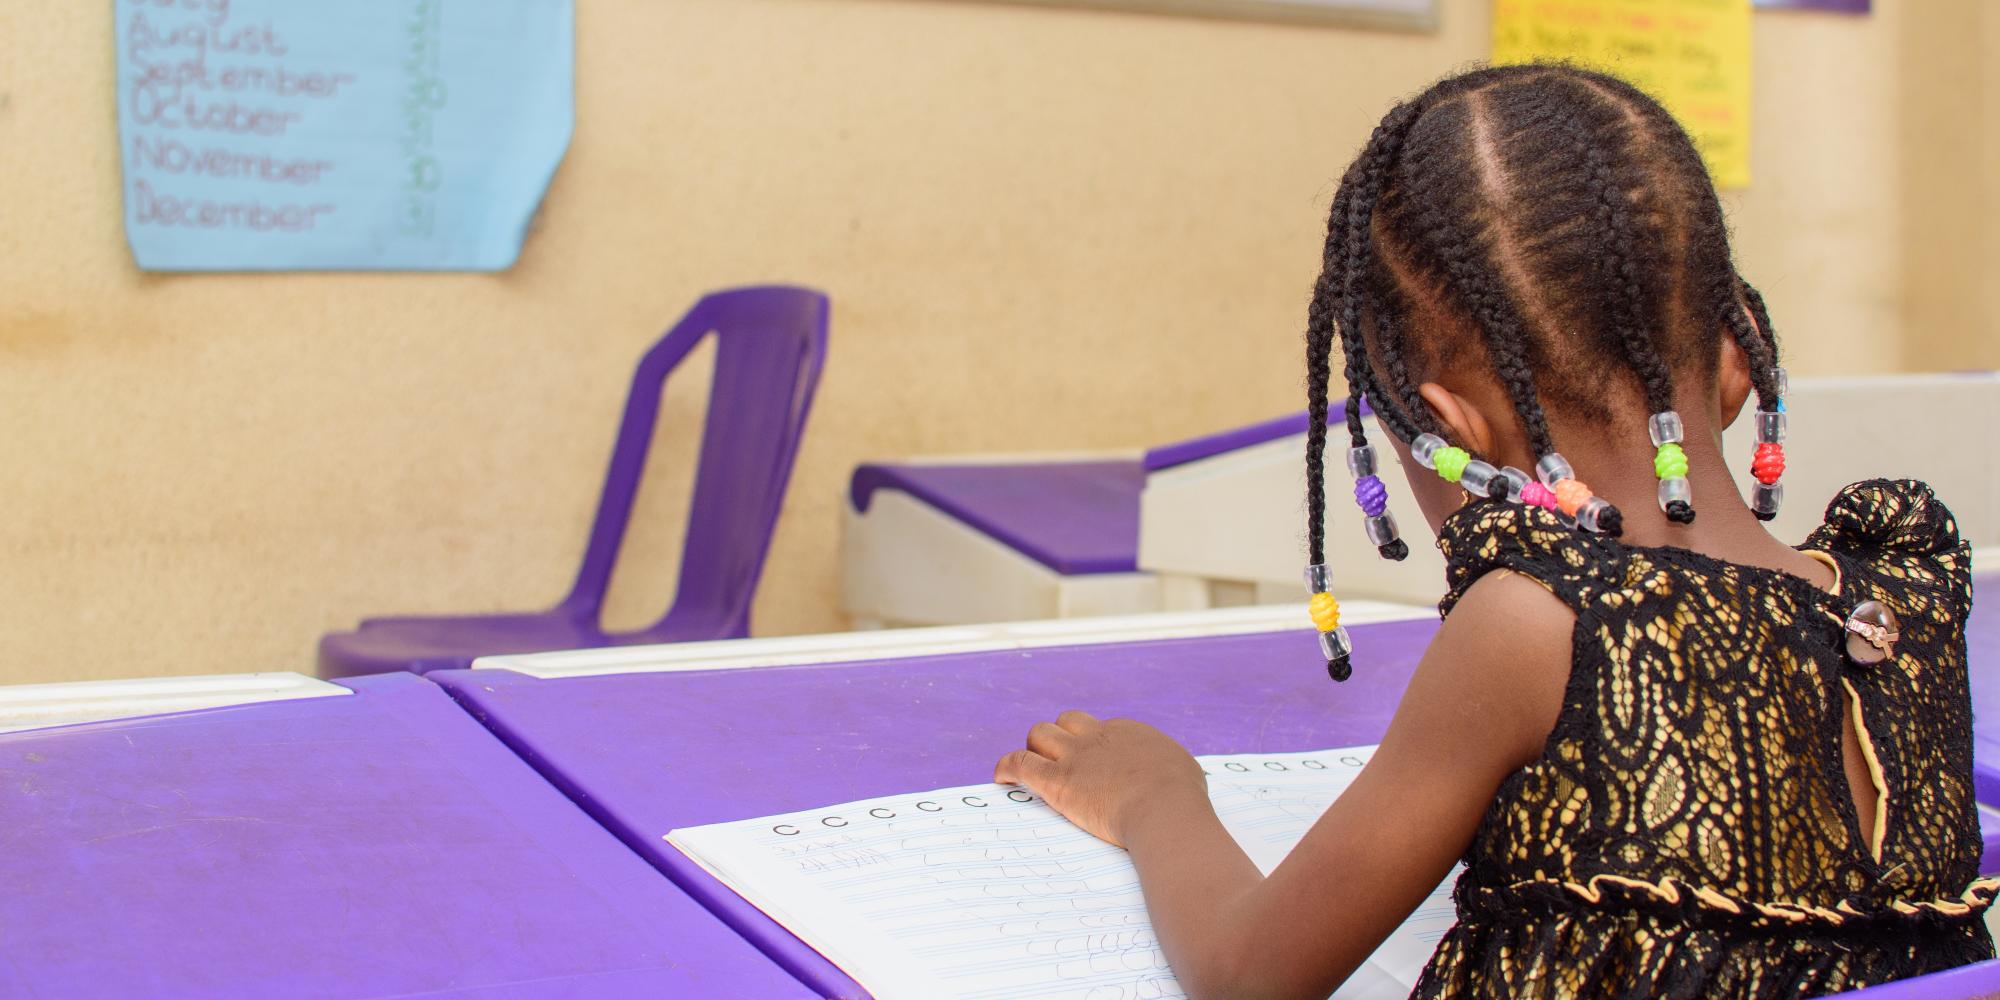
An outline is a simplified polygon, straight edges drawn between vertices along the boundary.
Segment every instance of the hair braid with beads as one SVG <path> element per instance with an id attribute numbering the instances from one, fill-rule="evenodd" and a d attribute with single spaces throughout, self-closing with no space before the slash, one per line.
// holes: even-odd
<path id="1" fill-rule="evenodd" d="M 1343 177 L 1329 215 L 1322 265 L 1307 318 L 1309 555 L 1316 566 L 1324 559 L 1324 462 L 1333 344 L 1340 343 L 1348 392 L 1345 409 L 1351 446 L 1365 447 L 1364 400 L 1391 434 L 1407 443 L 1431 434 L 1463 453 L 1416 391 L 1419 383 L 1442 364 L 1484 353 L 1538 462 L 1558 453 L 1543 407 L 1612 425 L 1619 420 L 1606 395 L 1635 394 L 1654 414 L 1674 409 L 1676 375 L 1713 379 L 1719 338 L 1726 331 L 1748 356 L 1762 413 L 1780 411 L 1776 340 L 1761 296 L 1736 273 L 1719 201 L 1693 142 L 1657 102 L 1615 78 L 1561 64 L 1482 68 L 1443 80 L 1387 112 Z M 1624 525 L 1622 513 L 1594 498 L 1596 531 L 1616 535 Z M 1662 490 L 1662 510 L 1671 522 L 1692 522 L 1693 507 Z M 1428 303 L 1450 321 L 1410 323 L 1411 309 Z M 1571 481 L 1563 509 L 1568 514 L 1589 489 Z M 1509 495 L 1503 480 L 1489 480 L 1485 492 L 1495 500 Z"/>

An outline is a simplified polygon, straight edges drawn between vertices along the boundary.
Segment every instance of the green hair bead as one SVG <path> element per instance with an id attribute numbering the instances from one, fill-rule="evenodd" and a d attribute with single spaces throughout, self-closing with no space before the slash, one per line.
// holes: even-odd
<path id="1" fill-rule="evenodd" d="M 1434 468 L 1440 477 L 1450 482 L 1458 482 L 1471 458 L 1468 452 L 1461 448 L 1451 446 L 1438 450 L 1433 456 Z"/>
<path id="2" fill-rule="evenodd" d="M 1689 469 L 1689 464 L 1682 448 L 1679 444 L 1670 442 L 1660 445 L 1657 451 L 1654 464 L 1657 478 L 1662 479 L 1685 477 Z"/>

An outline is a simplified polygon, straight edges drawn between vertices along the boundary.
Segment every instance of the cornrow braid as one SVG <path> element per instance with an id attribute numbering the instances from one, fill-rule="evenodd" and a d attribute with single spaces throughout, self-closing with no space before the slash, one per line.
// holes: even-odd
<path id="1" fill-rule="evenodd" d="M 1409 441 L 1427 415 L 1412 391 L 1403 391 L 1399 399 L 1384 391 L 1368 369 L 1366 345 L 1363 336 L 1364 311 L 1372 296 L 1365 295 L 1373 256 L 1373 229 L 1375 213 L 1408 133 L 1423 110 L 1417 101 L 1397 105 L 1383 118 L 1349 175 L 1350 186 L 1342 232 L 1338 293 L 1340 309 L 1338 324 L 1350 366 L 1363 374 L 1362 384 L 1371 402 L 1398 435 Z M 1407 379 L 1394 373 L 1404 370 L 1389 323 L 1378 328 L 1377 344 L 1392 372 L 1392 387 L 1407 390 Z M 1386 304 L 1377 302 L 1377 313 L 1384 313 Z"/>
<path id="2" fill-rule="evenodd" d="M 1498 373 L 1537 460 L 1554 450 L 1545 417 L 1538 402 L 1534 375 L 1522 348 L 1524 325 L 1512 304 L 1500 290 L 1505 281 L 1473 256 L 1472 247 L 1477 245 L 1476 235 L 1467 227 L 1456 225 L 1455 216 L 1439 208 L 1445 192 L 1427 189 L 1423 177 L 1412 178 L 1411 201 L 1417 203 L 1415 226 L 1435 255 L 1448 280 L 1448 285 L 1481 331 Z M 1506 480 L 1500 481 L 1498 499 L 1506 499 Z M 1440 175 L 1428 183 L 1437 184 L 1444 182 Z"/>
<path id="3" fill-rule="evenodd" d="M 1629 363 L 1641 382 L 1649 413 L 1649 434 L 1656 449 L 1655 472 L 1661 481 L 1660 506 L 1671 523 L 1690 524 L 1695 518 L 1685 454 L 1679 443 L 1682 437 L 1681 421 L 1675 410 L 1671 370 L 1655 348 L 1654 334 L 1646 328 L 1642 304 L 1651 298 L 1640 263 L 1628 197 L 1608 154 L 1600 144 L 1590 141 L 1580 122 L 1573 126 L 1579 136 L 1590 189 L 1595 199 L 1592 219 L 1607 236 L 1597 262 L 1611 293 L 1609 299 L 1613 329 Z"/>

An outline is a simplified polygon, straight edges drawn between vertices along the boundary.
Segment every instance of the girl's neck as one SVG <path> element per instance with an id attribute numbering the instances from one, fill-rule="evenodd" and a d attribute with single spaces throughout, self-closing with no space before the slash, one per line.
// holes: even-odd
<path id="1" fill-rule="evenodd" d="M 1658 480 L 1651 475 L 1651 455 L 1635 454 L 1628 448 L 1591 447 L 1587 438 L 1570 437 L 1584 446 L 1574 454 L 1566 454 L 1596 494 L 1616 505 L 1623 514 L 1624 526 L 1621 541 L 1632 546 L 1681 548 L 1731 562 L 1787 572 L 1825 586 L 1833 574 L 1824 565 L 1794 549 L 1790 540 L 1779 540 L 1750 510 L 1726 460 L 1718 435 L 1690 433 L 1683 446 L 1688 458 L 1690 479 L 1697 516 L 1692 525 L 1669 522 L 1657 503 Z"/>

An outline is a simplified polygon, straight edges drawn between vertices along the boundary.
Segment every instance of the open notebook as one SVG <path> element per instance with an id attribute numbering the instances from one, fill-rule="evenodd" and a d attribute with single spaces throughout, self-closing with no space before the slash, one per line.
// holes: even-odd
<path id="1" fill-rule="evenodd" d="M 1151 930 L 1135 870 L 1125 852 L 1086 834 L 1022 788 L 985 784 L 865 800 L 781 815 L 677 830 L 665 835 L 669 842 L 847 973 L 880 1000 L 1022 1000 L 1063 997 L 1099 1000 L 1183 997 Z M 1305 753 L 1201 756 L 1211 799 L 1226 827 L 1265 873 L 1272 871 L 1331 802 L 1351 783 L 1375 748 L 1364 747 Z M 1455 918 L 1449 894 L 1456 870 L 1335 994 L 1341 1000 L 1406 997 L 1437 942 Z"/>

